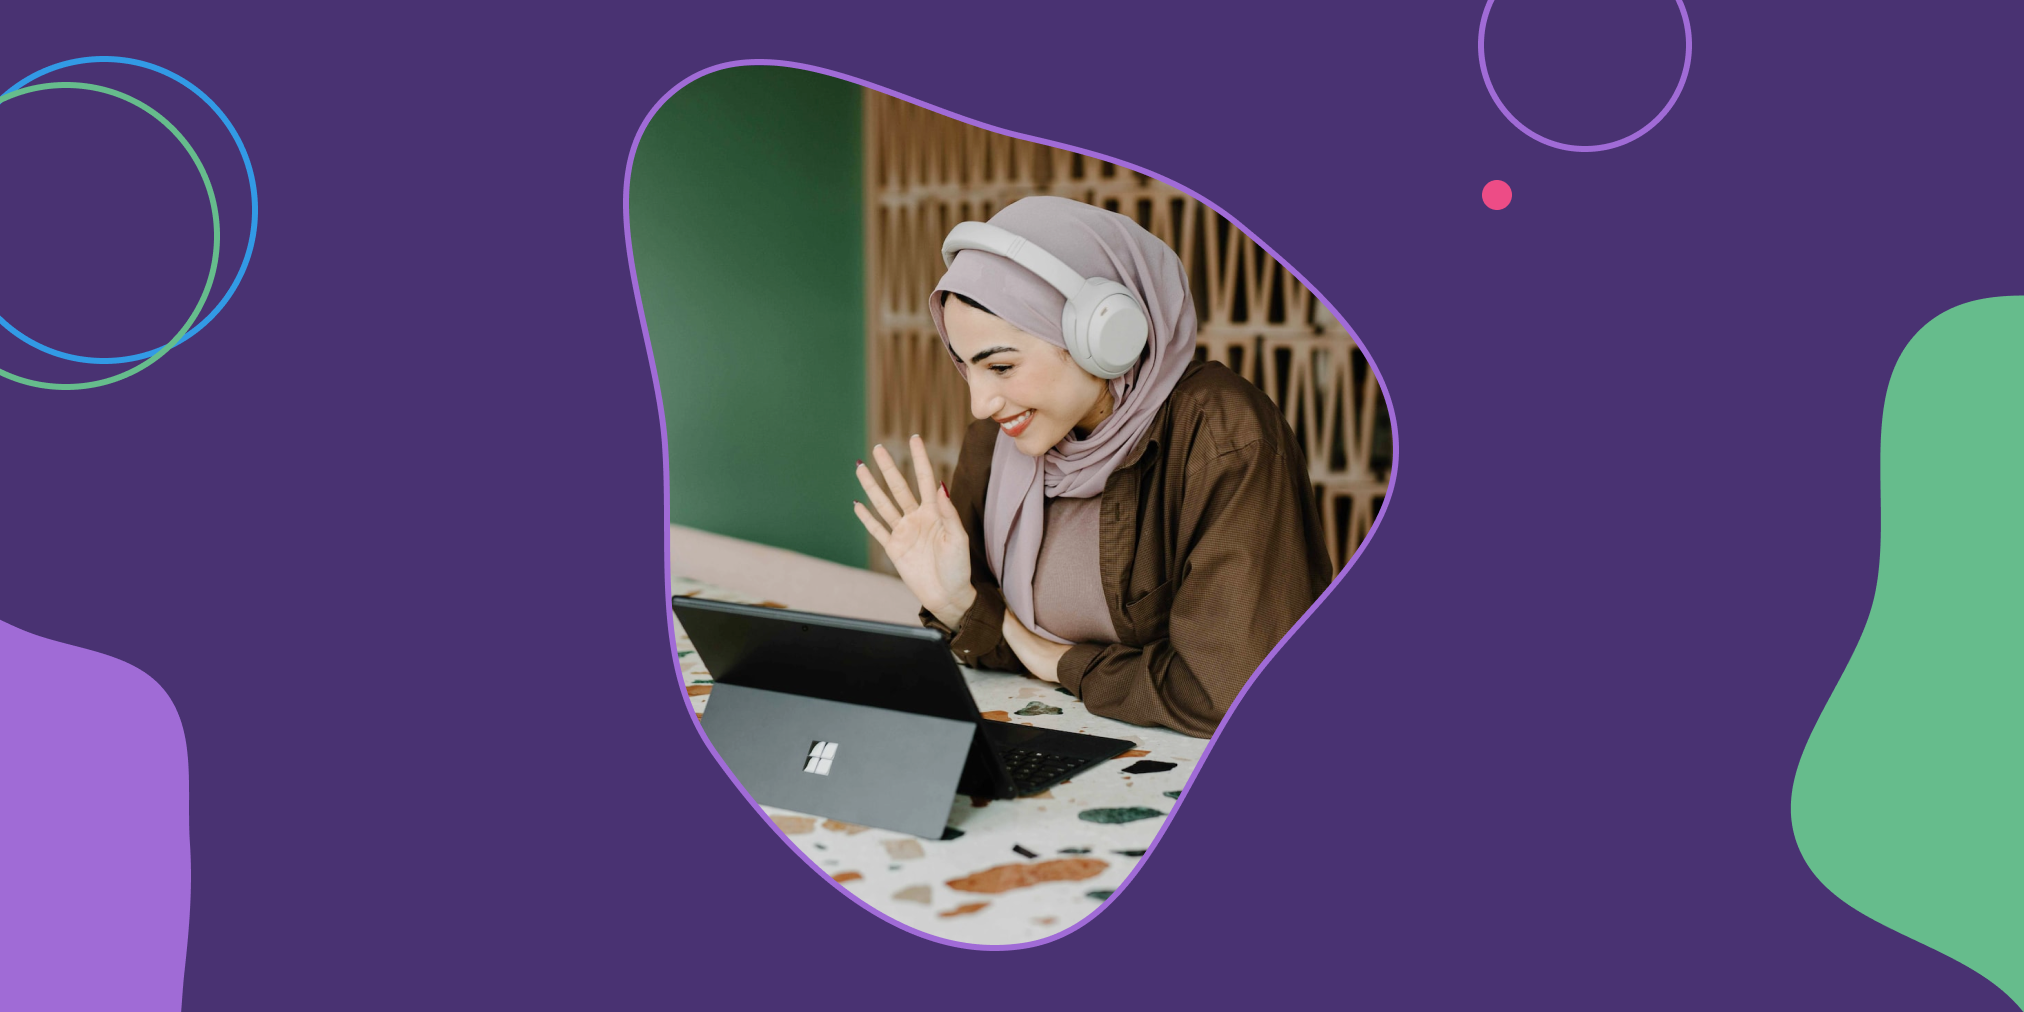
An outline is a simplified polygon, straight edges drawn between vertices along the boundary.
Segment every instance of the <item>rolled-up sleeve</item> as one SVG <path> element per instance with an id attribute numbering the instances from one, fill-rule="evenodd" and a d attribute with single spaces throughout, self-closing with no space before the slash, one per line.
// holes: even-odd
<path id="1" fill-rule="evenodd" d="M 1170 569 L 1170 580 L 1133 601 L 1120 602 L 1123 617 L 1142 634 L 1140 646 L 1081 644 L 1071 647 L 1056 666 L 1060 684 L 1082 698 L 1092 713 L 1138 724 L 1165 726 L 1201 738 L 1212 734 L 1251 675 L 1327 585 L 1330 570 L 1303 462 L 1262 440 L 1190 463 L 1180 519 L 1182 557 Z M 1167 614 L 1165 637 L 1142 637 L 1163 608 Z"/>

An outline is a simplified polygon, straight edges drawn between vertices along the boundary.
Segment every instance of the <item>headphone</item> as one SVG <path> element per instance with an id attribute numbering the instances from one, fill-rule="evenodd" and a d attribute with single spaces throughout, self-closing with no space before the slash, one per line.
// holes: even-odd
<path id="1" fill-rule="evenodd" d="M 1144 350 L 1149 332 L 1148 316 L 1130 290 L 1115 280 L 1082 277 L 1058 258 L 1005 228 L 971 220 L 955 226 L 942 244 L 942 257 L 947 268 L 960 250 L 973 249 L 1000 255 L 1035 274 L 1066 297 L 1062 318 L 1063 337 L 1069 354 L 1082 369 L 1099 378 L 1110 379 L 1125 374 Z"/>

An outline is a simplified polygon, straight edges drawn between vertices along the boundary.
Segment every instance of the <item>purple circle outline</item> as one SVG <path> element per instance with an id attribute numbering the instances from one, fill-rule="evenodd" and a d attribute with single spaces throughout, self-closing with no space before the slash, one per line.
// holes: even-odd
<path id="1" fill-rule="evenodd" d="M 672 598 L 671 546 L 668 528 L 672 477 L 667 470 L 668 437 L 664 399 L 660 390 L 650 331 L 645 317 L 630 227 L 630 188 L 637 151 L 648 125 L 666 102 L 685 87 L 710 74 L 740 66 L 770 66 L 802 70 L 842 80 L 997 134 L 1101 159 L 1173 186 L 1223 217 L 1253 241 L 1299 281 L 1357 341 L 1384 397 L 1392 429 L 1393 459 L 1386 495 L 1364 538 L 1341 571 L 1252 673 L 1213 734 L 1142 858 L 1097 909 L 1064 930 L 1033 941 L 1005 944 L 982 944 L 957 941 L 911 927 L 884 914 L 837 882 L 791 841 L 738 780 L 701 729 L 700 720 L 683 696 L 683 705 L 699 737 L 731 784 L 792 854 L 846 898 L 879 919 L 903 931 L 937 944 L 980 951 L 1014 951 L 1056 942 L 1091 923 L 1128 888 L 1169 829 L 1221 734 L 1262 672 L 1343 581 L 1372 540 L 1396 496 L 1402 443 L 1395 405 L 1373 355 L 1353 327 L 1306 278 L 1270 246 L 1223 208 L 1190 188 L 1143 167 L 1090 150 L 987 124 L 851 75 L 810 64 L 770 59 L 743 59 L 716 64 L 689 75 L 659 98 L 643 118 L 629 150 L 621 191 L 621 211 L 631 283 L 661 423 L 663 482 L 663 548 L 659 562 L 663 583 L 662 602 Z M 680 671 L 672 610 L 665 603 L 670 659 Z"/>
<path id="2" fill-rule="evenodd" d="M 1685 52 L 1680 78 L 1671 96 L 1657 115 L 1641 128 L 1626 137 L 1600 145 L 1572 145 L 1547 138 L 1527 127 L 1509 110 L 1496 91 L 1488 70 L 1485 49 L 1485 38 L 1488 20 L 1496 0 L 1487 0 L 1479 24 L 1477 43 L 1479 68 L 1485 87 L 1500 113 L 1516 128 L 1530 138 L 1553 148 L 1571 152 L 1600 152 L 1623 146 L 1641 137 L 1658 125 L 1671 110 L 1683 91 L 1690 71 L 1693 44 L 1691 26 L 1683 0 L 1675 0 L 1680 13 L 1685 34 Z"/>

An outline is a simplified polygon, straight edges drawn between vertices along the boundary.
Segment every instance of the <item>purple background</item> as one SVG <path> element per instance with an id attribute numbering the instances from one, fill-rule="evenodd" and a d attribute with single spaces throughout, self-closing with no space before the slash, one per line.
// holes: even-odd
<path id="1" fill-rule="evenodd" d="M 407 4 L 304 12 L 91 7 L 10 12 L 0 65 L 7 81 L 67 57 L 109 52 L 163 63 L 209 91 L 245 135 L 263 190 L 262 236 L 243 290 L 210 329 L 135 379 L 83 394 L 0 388 L 7 454 L 0 620 L 136 664 L 169 691 L 189 740 L 193 877 L 188 1008 L 661 1008 L 686 999 L 967 1003 L 1340 1000 L 1372 1008 L 2013 1008 L 1978 975 L 1848 909 L 1808 874 L 1788 829 L 1790 773 L 1862 625 L 1875 580 L 1877 428 L 1890 365 L 1918 326 L 1956 303 L 2019 291 L 2018 7 L 1692 3 L 1697 58 L 1681 102 L 1653 133 L 1613 153 L 1564 154 L 1523 138 L 1490 104 L 1475 67 L 1473 2 L 1285 10 L 1217 7 L 1194 20 L 1076 4 L 1051 14 L 920 5 L 877 21 L 860 12 L 698 9 L 448 16 Z M 667 88 L 702 66 L 755 55 L 828 66 L 989 122 L 1145 164 L 1215 200 L 1314 281 L 1363 337 L 1390 385 L 1401 440 L 1395 499 L 1368 552 L 1246 697 L 1158 851 L 1106 914 L 1062 943 L 1014 953 L 961 952 L 885 927 L 808 871 L 724 780 L 688 722 L 664 629 L 659 421 L 624 258 L 619 183 L 639 119 Z M 201 281 L 203 210 L 186 161 L 153 124 L 101 95 L 32 96 L 2 106 L 0 313 L 76 352 L 137 352 L 175 328 Z M 1490 67 L 1512 111 L 1550 138 L 1593 144 L 1636 129 L 1677 79 L 1677 14 L 1668 0 L 1622 17 L 1574 0 L 1504 0 L 1490 23 Z M 229 147 L 170 84 L 106 70 L 57 74 L 131 88 L 194 134 L 228 203 L 226 264 L 237 263 Z M 55 380 L 99 373 L 10 346 L 0 367 Z M 1513 184 L 1513 206 L 1490 213 L 1476 195 L 1490 177 Z M 1096 58 L 1078 59 L 1063 24 L 1087 24 Z"/>

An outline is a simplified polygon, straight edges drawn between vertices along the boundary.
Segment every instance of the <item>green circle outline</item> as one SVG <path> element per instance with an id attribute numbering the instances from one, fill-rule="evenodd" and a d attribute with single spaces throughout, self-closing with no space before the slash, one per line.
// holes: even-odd
<path id="1" fill-rule="evenodd" d="M 167 129 L 190 156 L 206 189 L 213 230 L 213 246 L 206 282 L 193 311 L 173 337 L 151 356 L 123 372 L 96 380 L 74 383 L 55 383 L 31 379 L 0 369 L 0 377 L 31 387 L 55 390 L 75 390 L 102 387 L 131 376 L 151 366 L 173 348 L 199 317 L 215 282 L 222 245 L 222 235 L 217 197 L 206 168 L 191 144 L 179 130 L 159 112 L 138 99 L 118 91 L 98 85 L 78 82 L 48 82 L 22 88 L 0 95 L 0 104 L 20 96 L 40 91 L 67 89 L 97 92 L 120 99 L 142 110 Z"/>

